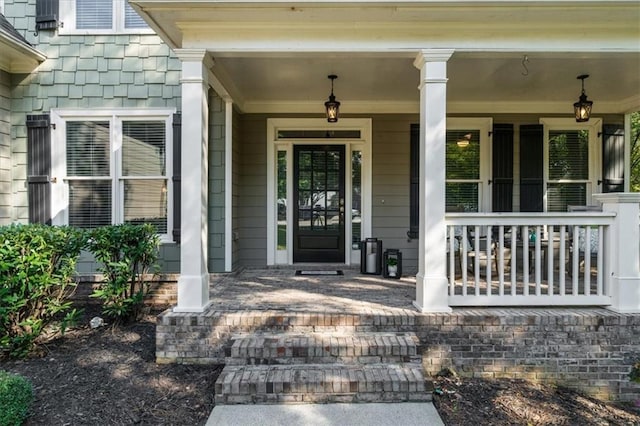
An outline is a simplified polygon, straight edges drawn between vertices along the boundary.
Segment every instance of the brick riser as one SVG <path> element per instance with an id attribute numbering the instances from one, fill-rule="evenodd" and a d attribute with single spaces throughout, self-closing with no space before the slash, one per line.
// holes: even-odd
<path id="1" fill-rule="evenodd" d="M 419 402 L 431 400 L 431 386 L 424 378 L 420 365 L 391 365 L 387 364 L 373 365 L 307 365 L 240 366 L 226 366 L 215 384 L 215 403 L 219 405 L 230 404 L 332 403 L 337 402 Z"/>
<path id="2" fill-rule="evenodd" d="M 417 353 L 416 345 L 418 341 L 417 337 L 410 333 L 357 333 L 349 335 L 305 334 L 277 334 L 268 333 L 253 335 L 235 339 L 231 347 L 227 349 L 226 365 L 320 364 L 327 363 L 355 364 L 394 363 L 405 363 L 412 362 L 420 364 L 422 358 Z"/>

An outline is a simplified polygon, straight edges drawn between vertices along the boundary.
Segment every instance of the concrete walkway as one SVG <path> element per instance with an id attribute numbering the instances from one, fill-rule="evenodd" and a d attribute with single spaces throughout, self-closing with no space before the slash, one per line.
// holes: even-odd
<path id="1" fill-rule="evenodd" d="M 321 426 L 359 426 L 445 426 L 432 403 L 409 403 L 371 403 L 349 404 L 301 404 L 279 405 L 225 405 L 215 406 L 205 426 L 274 426 L 278 425 L 289 426 L 302 426 L 306 425 Z"/>

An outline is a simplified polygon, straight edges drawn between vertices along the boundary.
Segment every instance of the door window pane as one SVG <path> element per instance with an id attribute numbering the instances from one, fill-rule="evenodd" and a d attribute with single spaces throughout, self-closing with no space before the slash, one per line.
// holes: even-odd
<path id="1" fill-rule="evenodd" d="M 278 151 L 277 156 L 277 235 L 277 250 L 286 250 L 287 245 L 286 243 L 287 197 L 287 182 L 286 178 L 287 168 L 287 160 L 286 151 Z"/>
<path id="2" fill-rule="evenodd" d="M 361 229 L 361 209 L 362 187 L 362 151 L 352 151 L 352 211 L 351 215 L 352 225 L 352 249 L 359 250 L 360 246 L 360 241 L 362 240 Z"/>

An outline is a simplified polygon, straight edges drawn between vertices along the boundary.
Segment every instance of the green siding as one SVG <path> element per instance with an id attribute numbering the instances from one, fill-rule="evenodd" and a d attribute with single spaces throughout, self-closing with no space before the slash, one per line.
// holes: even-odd
<path id="1" fill-rule="evenodd" d="M 10 75 L 4 71 L 0 71 L 0 225 L 8 225 L 11 221 L 11 152 L 10 113 Z"/>

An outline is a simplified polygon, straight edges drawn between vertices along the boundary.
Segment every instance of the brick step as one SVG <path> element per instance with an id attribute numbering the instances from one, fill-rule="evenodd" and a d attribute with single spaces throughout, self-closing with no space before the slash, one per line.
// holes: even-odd
<path id="1" fill-rule="evenodd" d="M 344 335 L 317 333 L 298 334 L 292 333 L 261 333 L 263 334 L 239 335 L 234 338 L 231 347 L 227 349 L 226 365 L 261 364 L 316 364 L 327 363 L 356 364 L 421 362 L 421 358 L 417 353 L 418 337 L 413 333 L 359 333 Z"/>
<path id="2" fill-rule="evenodd" d="M 378 402 L 431 401 L 432 383 L 425 381 L 421 365 L 411 364 L 377 364 L 355 365 L 317 364 L 303 365 L 261 365 L 225 366 L 215 385 L 215 404 L 272 404 L 305 403 L 360 402 Z"/>

